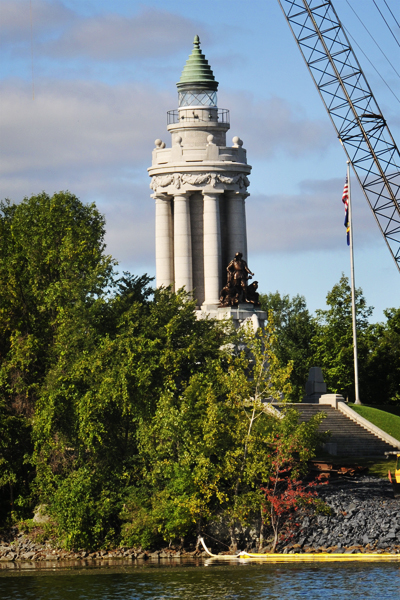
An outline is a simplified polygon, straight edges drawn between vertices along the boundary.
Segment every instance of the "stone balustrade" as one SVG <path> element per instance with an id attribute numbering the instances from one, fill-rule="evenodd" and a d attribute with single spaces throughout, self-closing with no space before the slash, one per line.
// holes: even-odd
<path id="1" fill-rule="evenodd" d="M 172 148 L 168 148 L 156 147 L 153 151 L 152 162 L 152 166 L 163 165 L 173 162 L 186 163 L 190 164 L 208 162 L 226 162 L 242 164 L 247 164 L 246 150 L 240 146 L 234 147 L 221 147 L 209 142 L 208 144 L 202 147 L 190 147 L 186 148 L 178 144 L 173 145 Z"/>

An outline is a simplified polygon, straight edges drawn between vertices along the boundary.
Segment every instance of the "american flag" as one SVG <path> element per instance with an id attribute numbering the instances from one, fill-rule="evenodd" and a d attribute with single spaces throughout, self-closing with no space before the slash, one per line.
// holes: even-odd
<path id="1" fill-rule="evenodd" d="M 346 227 L 347 239 L 347 244 L 349 247 L 350 243 L 350 233 L 349 212 L 348 210 L 349 206 L 349 196 L 348 181 L 348 177 L 346 176 L 345 184 L 344 186 L 342 198 L 342 202 L 344 203 L 345 207 L 345 213 L 344 226 Z"/>

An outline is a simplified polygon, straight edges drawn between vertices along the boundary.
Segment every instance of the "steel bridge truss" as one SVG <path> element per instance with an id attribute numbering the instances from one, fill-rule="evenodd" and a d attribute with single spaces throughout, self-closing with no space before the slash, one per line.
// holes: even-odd
<path id="1" fill-rule="evenodd" d="M 400 156 L 399 151 L 365 77 L 331 1 L 313 0 L 278 0 L 341 142 L 397 266 L 400 272 Z"/>

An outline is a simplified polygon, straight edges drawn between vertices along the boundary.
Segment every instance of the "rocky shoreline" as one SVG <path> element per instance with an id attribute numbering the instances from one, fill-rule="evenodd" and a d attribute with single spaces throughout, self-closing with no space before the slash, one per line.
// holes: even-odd
<path id="1" fill-rule="evenodd" d="M 400 552 L 400 500 L 394 498 L 391 484 L 387 480 L 374 477 L 363 476 L 355 478 L 339 478 L 331 480 L 329 484 L 320 488 L 318 494 L 331 508 L 331 516 L 322 515 L 311 518 L 306 517 L 300 522 L 300 526 L 290 544 L 280 543 L 277 551 L 286 552 L 290 551 L 305 552 L 312 551 L 351 552 Z"/>
<path id="2" fill-rule="evenodd" d="M 331 507 L 331 515 L 307 516 L 300 520 L 299 527 L 290 541 L 282 540 L 277 547 L 277 552 L 289 553 L 318 552 L 347 553 L 366 552 L 383 552 L 400 553 L 400 499 L 394 499 L 390 483 L 386 480 L 364 476 L 350 479 L 339 478 L 320 488 L 319 495 Z M 99 561 L 111 562 L 125 560 L 131 561 L 206 558 L 207 554 L 203 551 L 193 547 L 185 548 L 172 547 L 151 552 L 140 549 L 122 548 L 93 552 L 81 551 L 77 552 L 54 548 L 50 542 L 40 544 L 26 534 L 13 530 L 7 535 L 0 539 L 0 567 L 14 566 L 18 563 L 32 563 L 36 564 L 50 562 L 54 564 L 75 561 L 86 564 Z M 246 550 L 256 552 L 256 547 L 250 548 L 248 544 Z M 271 548 L 267 546 L 262 550 L 267 553 Z"/>

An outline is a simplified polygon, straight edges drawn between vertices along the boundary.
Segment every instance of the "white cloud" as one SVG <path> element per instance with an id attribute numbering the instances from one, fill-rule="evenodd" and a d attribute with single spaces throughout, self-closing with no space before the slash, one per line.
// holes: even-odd
<path id="1" fill-rule="evenodd" d="M 66 27 L 71 24 L 75 17 L 74 13 L 61 2 L 57 0 L 33 0 L 32 5 L 32 12 L 29 0 L 2 0 L 0 4 L 0 46 L 15 46 L 19 44 L 29 45 L 31 41 L 31 22 L 32 24 L 32 32 L 35 39 L 47 34 L 53 34 L 61 28 Z"/>
<path id="2" fill-rule="evenodd" d="M 99 82 L 39 80 L 34 101 L 31 97 L 28 85 L 20 81 L 4 81 L 0 86 L 1 102 L 0 123 L 2 142 L 0 149 L 0 171 L 6 180 L 12 178 L 25 180 L 30 178 L 48 180 L 90 178 L 92 172 L 98 173 L 100 177 L 141 177 L 145 181 L 145 167 L 150 164 L 154 138 L 162 137 L 169 146 L 169 135 L 166 131 L 166 111 L 176 105 L 176 98 L 171 85 L 171 93 L 161 92 L 152 86 L 143 84 L 121 84 L 112 86 Z M 286 103 L 277 98 L 245 108 L 238 106 L 243 99 L 239 94 L 239 104 L 234 96 L 232 100 L 235 107 L 235 121 L 240 121 L 245 134 L 245 145 L 253 155 L 272 155 L 279 151 L 285 151 L 289 154 L 310 154 L 327 143 L 322 134 L 323 126 L 304 119 L 296 120 Z M 264 117 L 257 118 L 263 105 Z"/>
<path id="3" fill-rule="evenodd" d="M 148 57 L 173 55 L 177 51 L 192 41 L 194 29 L 197 33 L 202 33 L 192 20 L 165 10 L 151 9 L 142 9 L 138 14 L 131 16 L 120 15 L 115 13 L 109 13 L 79 20 L 75 22 L 73 26 L 48 46 L 47 50 L 58 56 L 84 56 L 100 61 L 129 60 L 136 57 Z"/>
<path id="4" fill-rule="evenodd" d="M 319 180 L 304 181 L 300 183 L 300 193 L 292 195 L 281 194 L 249 197 L 246 202 L 249 244 L 249 248 L 252 253 L 274 252 L 295 253 L 306 251 L 318 251 L 342 248 L 346 243 L 346 232 L 344 226 L 344 209 L 341 199 L 344 179 L 332 179 L 323 181 Z M 366 246 L 380 236 L 373 216 L 359 187 L 354 185 L 352 198 L 354 211 L 354 231 L 355 239 L 360 246 Z"/>
<path id="5" fill-rule="evenodd" d="M 0 4 L 0 44 L 18 53 L 21 46 L 29 46 L 31 42 L 31 22 L 32 24 L 33 50 L 36 59 L 45 56 L 57 59 L 84 58 L 97 61 L 127 61 L 137 58 L 144 59 L 171 56 L 192 42 L 194 33 L 202 34 L 208 39 L 204 28 L 189 18 L 160 9 L 141 7 L 135 15 L 125 15 L 110 11 L 85 17 L 71 10 L 58 0 L 34 0 L 31 11 L 29 0 L 3 0 Z"/>
<path id="6" fill-rule="evenodd" d="M 238 135 L 242 138 L 250 156 L 256 156 L 271 157 L 282 151 L 288 155 L 295 158 L 305 155 L 324 152 L 332 144 L 338 143 L 329 120 L 314 120 L 307 117 L 296 105 L 276 96 L 266 99 L 256 100 L 252 94 L 245 92 L 219 94 L 221 99 L 220 105 L 229 103 L 229 107 L 234 125 L 233 135 Z"/>
<path id="7" fill-rule="evenodd" d="M 124 170 L 132 171 L 150 163 L 154 140 L 165 132 L 166 110 L 176 104 L 172 94 L 162 93 L 152 87 L 139 84 L 112 86 L 97 82 L 69 81 L 42 81 L 36 87 L 36 95 L 33 101 L 24 83 L 18 82 L 4 82 L 0 87 L 2 109 L 0 115 L 2 142 L 0 149 L 1 171 L 4 176 L 25 176 L 29 173 L 37 175 L 38 171 L 45 177 L 59 173 L 63 175 L 69 172 L 79 176 L 92 170 L 112 172 L 116 169 L 122 176 Z"/>
<path id="8" fill-rule="evenodd" d="M 138 84 L 109 85 L 97 82 L 41 80 L 33 101 L 26 83 L 6 80 L 0 87 L 3 108 L 0 112 L 1 143 L 0 150 L 0 171 L 2 175 L 1 198 L 8 196 L 15 201 L 44 190 L 49 193 L 68 188 L 86 202 L 95 201 L 107 219 L 107 241 L 110 252 L 119 260 L 129 264 L 131 256 L 143 264 L 153 263 L 154 253 L 154 229 L 153 202 L 150 198 L 149 181 L 146 168 L 150 165 L 154 139 L 163 138 L 170 145 L 166 124 L 166 110 L 175 106 L 176 97 L 171 86 L 171 93 L 161 93 L 150 85 Z M 302 183 L 299 194 L 291 196 L 282 195 L 250 197 L 247 203 L 249 243 L 252 252 L 276 251 L 293 252 L 314 247 L 329 248 L 342 243 L 343 233 L 340 201 L 343 181 L 321 182 L 310 181 Z M 269 155 L 279 152 L 308 154 L 323 144 L 316 133 L 313 123 L 304 118 L 298 121 L 297 137 L 304 133 L 305 139 L 290 139 L 297 121 L 285 103 L 275 98 L 270 102 L 253 104 L 257 110 L 241 115 L 246 146 Z M 270 110 L 271 114 L 256 130 L 260 105 Z M 332 223 L 337 223 L 337 233 L 333 233 Z M 239 114 L 238 105 L 234 96 L 232 101 Z M 315 131 L 308 137 L 308 130 Z"/>
<path id="9" fill-rule="evenodd" d="M 166 110 L 174 104 L 172 95 L 162 94 L 153 88 L 135 85 L 108 86 L 100 83 L 46 81 L 37 90 L 36 99 L 32 100 L 23 83 L 5 82 L 0 87 L 2 106 L 0 113 L 0 170 L 2 177 L 0 196 L 16 201 L 44 190 L 50 194 L 66 188 L 86 202 L 94 201 L 107 218 L 107 250 L 120 262 L 146 265 L 154 263 L 154 201 L 150 198 L 149 179 L 146 169 L 150 165 L 154 139 L 165 136 Z"/>

